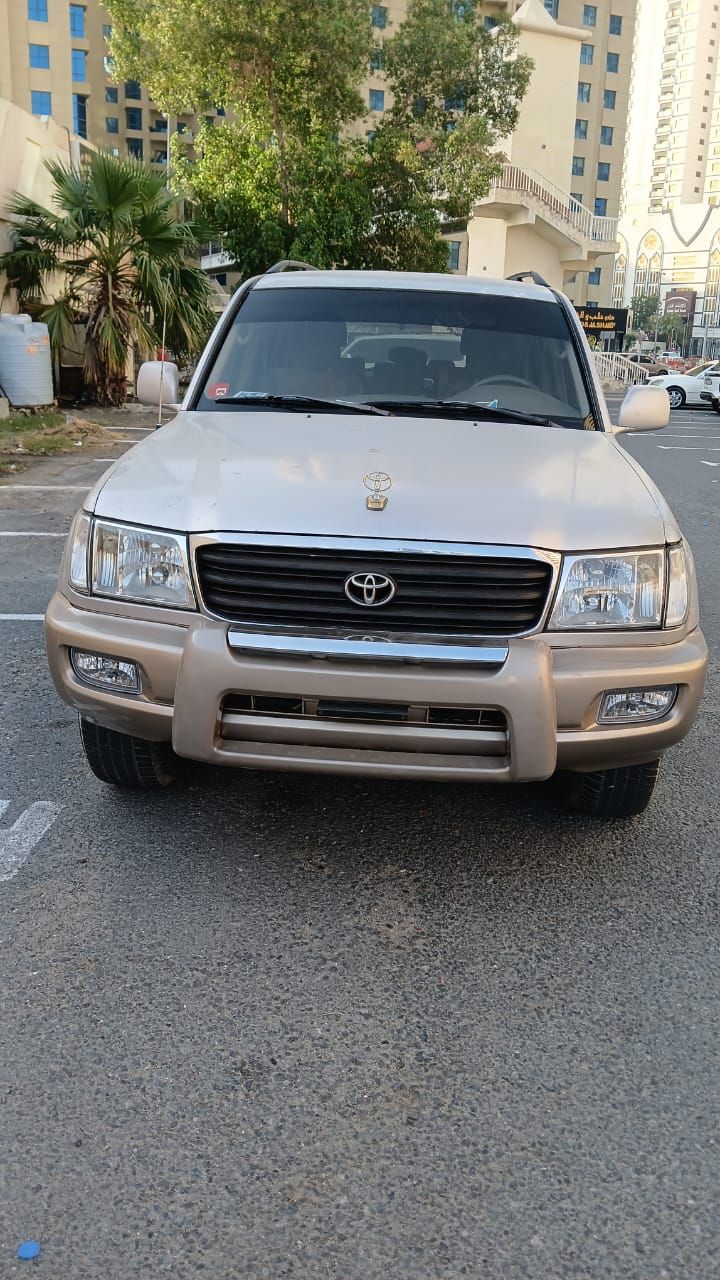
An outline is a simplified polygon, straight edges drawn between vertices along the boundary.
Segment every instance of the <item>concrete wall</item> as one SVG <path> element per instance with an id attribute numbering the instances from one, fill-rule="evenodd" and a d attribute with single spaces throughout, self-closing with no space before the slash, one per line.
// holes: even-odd
<path id="1" fill-rule="evenodd" d="M 52 182 L 44 164 L 45 159 L 59 160 L 66 164 L 70 161 L 73 144 L 66 130 L 51 120 L 46 121 L 36 118 L 0 97 L 0 253 L 11 247 L 12 218 L 7 208 L 15 191 L 47 206 L 51 198 Z M 10 312 L 17 310 L 12 296 L 0 297 L 0 310 Z M 0 293 L 4 292 L 5 280 L 0 275 Z"/>

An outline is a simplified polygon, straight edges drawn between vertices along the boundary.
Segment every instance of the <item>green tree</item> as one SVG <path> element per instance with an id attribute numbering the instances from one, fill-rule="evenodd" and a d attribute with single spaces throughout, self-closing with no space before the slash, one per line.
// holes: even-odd
<path id="1" fill-rule="evenodd" d="M 676 313 L 666 313 L 659 318 L 658 327 L 658 332 L 666 342 L 672 345 L 680 345 L 684 342 L 686 330 L 685 321 L 684 317 Z"/>
<path id="2" fill-rule="evenodd" d="M 659 293 L 651 293 L 632 297 L 631 303 L 633 326 L 636 330 L 642 330 L 648 333 L 653 332 L 659 320 L 660 297 Z"/>
<path id="3" fill-rule="evenodd" d="M 160 8 L 149 0 L 107 0 L 114 20 L 112 51 L 121 74 L 142 79 L 167 113 L 192 108 L 203 114 L 211 102 L 228 108 L 232 121 L 214 127 L 204 124 L 190 147 L 179 137 L 173 144 L 174 181 L 188 191 L 243 273 L 262 269 L 281 256 L 309 258 L 319 266 L 386 267 L 443 270 L 447 261 L 446 247 L 438 238 L 444 220 L 466 221 L 475 202 L 486 193 L 501 161 L 497 145 L 513 128 L 532 67 L 527 58 L 517 56 L 517 30 L 502 20 L 493 34 L 485 29 L 480 4 L 455 0 L 409 0 L 406 18 L 375 53 L 383 59 L 390 105 L 375 131 L 362 131 L 363 106 L 358 92 L 374 47 L 367 0 L 229 0 L 215 7 L 200 0 L 171 0 Z"/>
<path id="4" fill-rule="evenodd" d="M 47 209 L 19 194 L 10 205 L 17 224 L 12 234 L 14 246 L 0 257 L 0 269 L 7 275 L 8 287 L 17 290 L 21 305 L 47 322 L 52 347 L 57 352 L 67 343 L 73 324 L 86 323 L 84 366 L 85 379 L 102 405 L 124 402 L 127 356 L 133 345 L 147 355 L 161 342 L 164 315 L 167 323 L 166 346 L 180 359 L 200 348 L 212 324 L 207 280 L 193 261 L 196 239 L 192 226 L 178 223 L 162 177 L 141 164 L 97 153 L 79 170 L 56 163 L 47 163 L 53 180 L 53 209 Z"/>

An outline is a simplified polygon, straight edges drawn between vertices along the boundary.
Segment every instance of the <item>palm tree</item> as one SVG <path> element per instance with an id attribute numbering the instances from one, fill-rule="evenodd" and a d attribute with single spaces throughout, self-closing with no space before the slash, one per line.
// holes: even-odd
<path id="1" fill-rule="evenodd" d="M 20 305 L 47 323 L 54 352 L 67 345 L 73 324 L 86 324 L 84 376 L 100 404 L 124 403 L 127 356 L 133 346 L 145 357 L 161 343 L 164 316 L 167 322 L 166 347 L 179 360 L 200 349 L 213 323 L 208 281 L 193 259 L 197 237 L 191 225 L 177 222 L 163 177 L 137 161 L 95 152 L 80 170 L 55 162 L 46 162 L 54 184 L 51 210 L 17 193 L 10 206 L 16 225 L 11 249 L 0 256 L 0 272 L 5 271 L 9 288 L 17 289 Z"/>

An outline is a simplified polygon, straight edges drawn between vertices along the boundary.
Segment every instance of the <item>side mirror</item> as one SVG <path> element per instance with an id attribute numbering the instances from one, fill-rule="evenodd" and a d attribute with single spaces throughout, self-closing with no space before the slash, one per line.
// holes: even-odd
<path id="1" fill-rule="evenodd" d="M 176 364 L 166 361 L 149 361 L 142 364 L 139 370 L 137 380 L 137 397 L 141 403 L 157 408 L 162 400 L 163 407 L 178 408 L 180 399 L 179 390 L 179 371 Z"/>
<path id="2" fill-rule="evenodd" d="M 630 387 L 621 405 L 615 432 L 657 430 L 667 426 L 670 418 L 670 403 L 667 391 L 663 388 L 643 385 Z"/>

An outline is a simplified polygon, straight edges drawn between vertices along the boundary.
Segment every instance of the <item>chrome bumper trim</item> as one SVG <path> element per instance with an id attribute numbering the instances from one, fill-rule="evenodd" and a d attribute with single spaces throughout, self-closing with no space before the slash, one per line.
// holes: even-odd
<path id="1" fill-rule="evenodd" d="M 314 658 L 319 659 L 342 659 L 446 665 L 468 665 L 499 669 L 507 659 L 509 649 L 506 642 L 479 641 L 468 643 L 447 641 L 436 643 L 426 640 L 414 642 L 408 640 L 365 637 L 361 638 L 312 636 L 270 632 L 245 631 L 233 625 L 228 631 L 228 645 L 233 651 L 253 655 Z"/>

